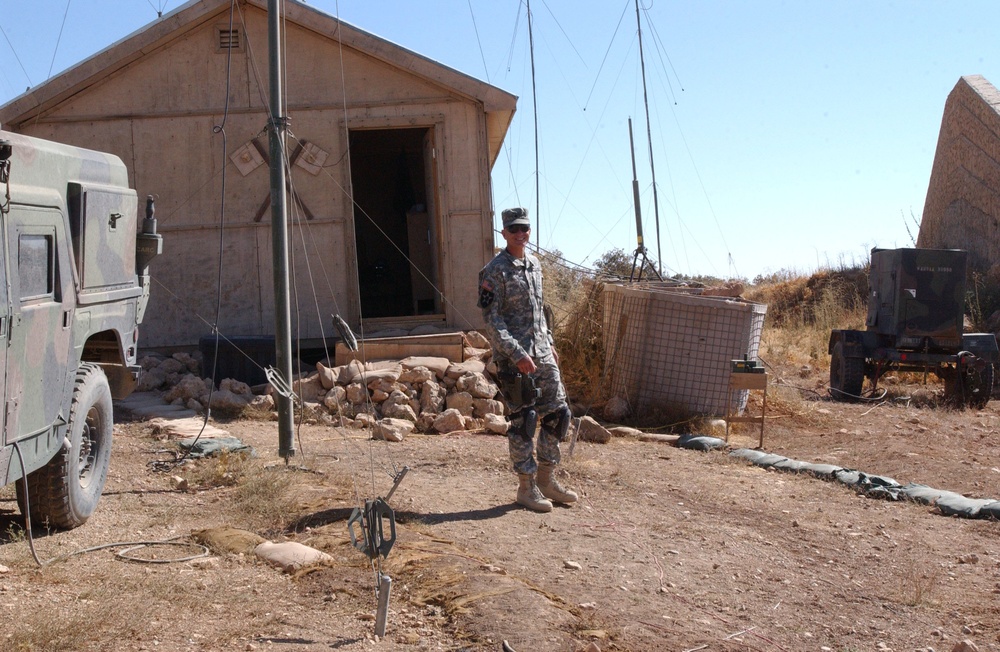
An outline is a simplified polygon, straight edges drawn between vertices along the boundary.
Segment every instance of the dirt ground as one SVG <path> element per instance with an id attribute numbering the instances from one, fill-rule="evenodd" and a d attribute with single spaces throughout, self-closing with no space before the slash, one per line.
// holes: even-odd
<path id="1" fill-rule="evenodd" d="M 1000 524 L 947 517 L 916 503 L 876 500 L 810 476 L 763 470 L 719 452 L 699 452 L 619 437 L 605 445 L 579 442 L 564 460 L 564 482 L 581 492 L 580 504 L 541 515 L 514 506 L 515 483 L 502 437 L 487 434 L 411 435 L 402 443 L 372 442 L 366 433 L 305 424 L 297 434 L 299 452 L 288 468 L 277 455 L 277 427 L 272 421 L 242 420 L 218 425 L 256 449 L 252 464 L 210 460 L 165 473 L 149 465 L 174 444 L 157 438 L 149 423 L 123 421 L 117 427 L 111 474 L 97 514 L 81 529 L 35 536 L 34 546 L 43 560 L 109 543 L 187 538 L 196 530 L 225 525 L 249 529 L 272 540 L 296 540 L 332 554 L 331 564 L 290 575 L 246 555 L 216 551 L 209 559 L 169 563 L 123 561 L 112 547 L 83 552 L 38 568 L 31 555 L 10 486 L 0 502 L 0 610 L 7 620 L 0 647 L 12 650 L 500 650 L 505 639 L 513 650 L 689 650 L 951 650 L 966 639 L 982 650 L 1000 650 Z M 773 372 L 764 449 L 801 460 L 834 464 L 979 497 L 1000 498 L 1000 401 L 979 412 L 949 410 L 939 404 L 940 386 L 893 385 L 885 400 L 846 405 L 825 398 L 820 374 Z M 390 501 L 397 519 L 396 543 L 380 568 L 393 580 L 386 637 L 375 639 L 375 574 L 367 558 L 349 543 L 346 522 L 354 506 L 389 492 L 396 472 L 410 468 Z M 162 545 L 133 553 L 161 562 L 193 553 L 191 548 Z M 747 426 L 730 436 L 730 446 L 756 447 L 758 432 Z M 182 475 L 191 487 L 179 490 L 171 475 Z M 253 479 L 262 483 L 257 493 L 246 490 Z"/>

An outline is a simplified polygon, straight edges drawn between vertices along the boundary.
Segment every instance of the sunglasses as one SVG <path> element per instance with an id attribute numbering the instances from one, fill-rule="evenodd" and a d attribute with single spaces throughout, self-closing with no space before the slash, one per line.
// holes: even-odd
<path id="1" fill-rule="evenodd" d="M 526 233 L 530 231 L 530 226 L 522 224 L 514 224 L 505 228 L 508 232 L 513 234 L 520 233 Z"/>

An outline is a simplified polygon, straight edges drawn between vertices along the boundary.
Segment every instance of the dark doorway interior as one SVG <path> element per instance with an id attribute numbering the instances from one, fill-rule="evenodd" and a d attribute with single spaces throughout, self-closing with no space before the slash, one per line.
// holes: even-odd
<path id="1" fill-rule="evenodd" d="M 428 185 L 425 164 L 425 148 L 428 142 L 428 128 L 352 130 L 350 134 L 351 177 L 355 203 L 354 218 L 362 316 L 366 318 L 409 316 L 434 313 L 434 295 L 425 293 L 426 280 L 435 278 L 427 194 Z"/>

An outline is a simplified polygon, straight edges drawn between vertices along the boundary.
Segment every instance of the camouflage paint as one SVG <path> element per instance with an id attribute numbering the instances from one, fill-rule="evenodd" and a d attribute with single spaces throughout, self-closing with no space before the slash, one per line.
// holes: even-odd
<path id="1" fill-rule="evenodd" d="M 920 348 L 925 344 L 921 341 L 913 342 L 913 338 L 930 338 L 929 348 L 957 348 L 961 342 L 965 306 L 966 252 L 962 250 L 916 249 L 872 250 L 869 278 L 869 304 L 867 326 L 868 330 L 896 337 L 898 348 Z"/>
<path id="2" fill-rule="evenodd" d="M 516 362 L 529 354 L 538 368 L 532 377 L 539 392 L 538 398 L 529 405 L 525 404 L 511 415 L 511 427 L 508 432 L 509 455 L 515 472 L 533 474 L 537 469 L 535 458 L 551 464 L 559 464 L 559 439 L 550 429 L 542 428 L 537 437 L 537 451 L 534 432 L 528 433 L 528 439 L 521 435 L 523 417 L 520 412 L 533 406 L 539 420 L 549 414 L 566 407 L 566 396 L 554 354 L 553 340 L 544 315 L 541 266 L 537 258 L 526 251 L 523 259 L 518 259 L 503 249 L 479 274 L 479 303 L 486 326 L 486 331 L 501 378 L 516 372 Z"/>
<path id="3" fill-rule="evenodd" d="M 128 187 L 126 166 L 115 156 L 1 131 L 0 139 L 10 142 L 9 183 L 0 185 L 0 199 L 9 191 L 10 203 L 0 214 L 0 272 L 6 277 L 0 297 L 1 332 L 8 340 L 0 374 L 6 409 L 0 463 L 0 474 L 9 482 L 20 477 L 20 467 L 10 456 L 11 443 L 18 440 L 28 473 L 45 465 L 62 443 L 69 417 L 75 371 L 82 360 L 100 363 L 107 371 L 113 393 L 118 396 L 129 389 L 131 376 L 136 372 L 136 330 L 148 296 L 148 276 L 137 276 L 135 267 L 137 207 L 136 193 Z"/>

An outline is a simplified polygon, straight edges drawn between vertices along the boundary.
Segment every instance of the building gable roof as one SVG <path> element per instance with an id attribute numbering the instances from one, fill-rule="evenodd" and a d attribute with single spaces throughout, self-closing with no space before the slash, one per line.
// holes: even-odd
<path id="1" fill-rule="evenodd" d="M 54 77 L 29 90 L 0 107 L 0 124 L 5 126 L 22 124 L 49 112 L 79 93 L 84 92 L 107 77 L 207 23 L 217 21 L 220 15 L 228 11 L 231 0 L 192 0 L 179 7 Z M 438 86 L 453 94 L 481 104 L 486 115 L 490 166 L 496 159 L 516 108 L 516 96 L 331 16 L 297 0 L 285 0 L 285 19 L 301 27 L 315 32 L 424 81 Z M 253 6 L 266 12 L 268 0 L 240 0 L 244 6 Z"/>

